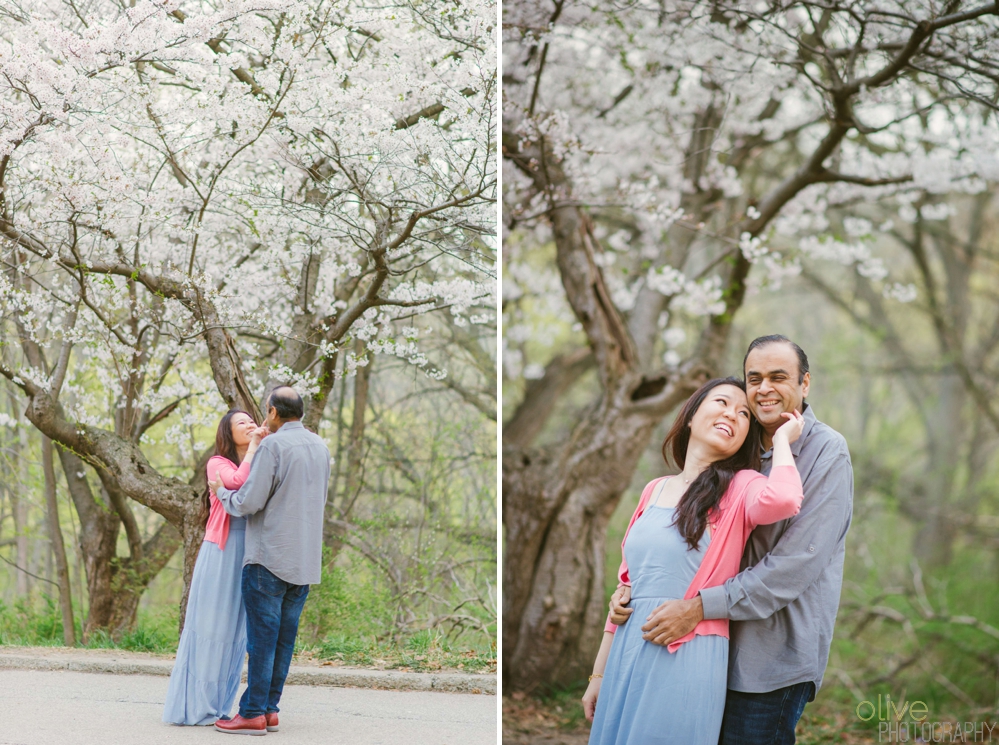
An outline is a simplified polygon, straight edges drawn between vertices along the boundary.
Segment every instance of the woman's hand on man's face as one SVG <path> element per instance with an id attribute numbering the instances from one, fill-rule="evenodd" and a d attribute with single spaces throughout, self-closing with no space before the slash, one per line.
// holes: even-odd
<path id="1" fill-rule="evenodd" d="M 784 412 L 780 415 L 787 420 L 774 434 L 775 441 L 779 437 L 786 437 L 788 445 L 794 442 L 802 435 L 804 424 L 804 419 L 802 414 L 796 410 L 792 412 Z"/>
<path id="2" fill-rule="evenodd" d="M 251 433 L 250 439 L 251 443 L 258 444 L 263 438 L 269 434 L 269 429 L 265 426 L 259 426 L 254 429 Z"/>

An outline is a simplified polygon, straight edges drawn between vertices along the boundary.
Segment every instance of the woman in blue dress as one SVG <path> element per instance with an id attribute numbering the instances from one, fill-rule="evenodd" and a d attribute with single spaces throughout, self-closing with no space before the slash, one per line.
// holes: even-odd
<path id="1" fill-rule="evenodd" d="M 774 435 L 773 467 L 769 479 L 756 472 L 760 464 L 760 430 L 750 413 L 743 382 L 735 378 L 710 380 L 688 399 L 663 443 L 664 459 L 676 461 L 680 475 L 653 480 L 646 488 L 624 539 L 621 579 L 631 585 L 629 620 L 617 630 L 608 622 L 583 702 L 587 718 L 592 721 L 589 745 L 717 744 L 724 711 L 728 665 L 728 621 L 702 621 L 692 633 L 663 647 L 645 639 L 642 628 L 643 620 L 665 601 L 692 597 L 702 587 L 717 586 L 736 574 L 749 532 L 757 525 L 775 522 L 796 514 L 802 500 L 801 483 L 789 445 L 801 435 L 804 421 L 799 412 L 783 414 L 788 420 Z"/>
<path id="2" fill-rule="evenodd" d="M 170 680 L 163 716 L 163 722 L 181 725 L 212 725 L 219 718 L 226 719 L 233 705 L 242 674 L 247 640 L 241 589 L 241 575 L 244 551 L 245 518 L 228 516 L 214 493 L 206 489 L 203 498 L 201 518 L 206 527 L 205 537 L 197 559 L 190 588 L 184 626 Z M 267 429 L 257 426 L 251 416 L 244 411 L 234 410 L 224 415 L 218 426 L 215 453 L 206 466 L 209 475 L 218 474 L 227 488 L 238 489 L 248 477 L 253 456 Z"/>

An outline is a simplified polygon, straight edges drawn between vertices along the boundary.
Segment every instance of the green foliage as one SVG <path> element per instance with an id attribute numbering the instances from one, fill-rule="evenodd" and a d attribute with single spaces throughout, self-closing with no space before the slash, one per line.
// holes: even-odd
<path id="1" fill-rule="evenodd" d="M 174 606 L 160 608 L 140 609 L 136 626 L 134 630 L 125 634 L 118 643 L 119 648 L 135 651 L 144 651 L 171 654 L 175 653 L 179 642 L 178 623 L 179 608 Z"/>
<path id="2" fill-rule="evenodd" d="M 63 640 L 63 628 L 61 614 L 57 602 L 49 595 L 41 595 L 41 607 L 37 607 L 24 598 L 17 598 L 11 607 L 0 600 L 0 644 L 7 645 L 46 646 L 61 645 Z M 79 636 L 79 625 L 76 632 Z"/>
<path id="3" fill-rule="evenodd" d="M 928 708 L 928 721 L 982 721 L 982 713 L 999 694 L 996 674 L 999 644 L 994 632 L 999 626 L 999 598 L 991 590 L 995 568 L 992 553 L 975 545 L 959 546 L 950 565 L 930 568 L 917 585 L 911 574 L 909 554 L 890 542 L 864 539 L 900 530 L 897 516 L 890 511 L 886 516 L 869 517 L 866 525 L 858 526 L 856 539 L 871 554 L 869 567 L 855 555 L 847 563 L 847 582 L 830 659 L 830 669 L 847 671 L 860 688 L 847 689 L 841 676 L 827 674 L 829 708 L 839 705 L 855 721 L 855 709 L 860 700 L 876 701 L 879 695 L 900 702 L 922 701 Z M 877 721 L 855 726 L 877 731 Z M 874 679 L 878 682 L 864 686 L 861 681 Z"/>
<path id="4" fill-rule="evenodd" d="M 425 671 L 446 669 L 485 672 L 496 669 L 496 652 L 492 637 L 481 634 L 462 639 L 463 646 L 453 643 L 440 628 L 420 629 L 413 633 L 399 633 L 392 594 L 366 566 L 330 566 L 325 564 L 321 584 L 312 586 L 301 619 L 296 652 L 305 656 L 338 662 L 348 665 Z M 330 559 L 330 549 L 324 549 L 324 559 Z"/>
<path id="5" fill-rule="evenodd" d="M 423 630 L 415 634 L 406 640 L 405 649 L 414 654 L 428 654 L 437 649 L 447 652 L 452 650 L 445 636 L 438 632 L 433 630 Z"/>
<path id="6" fill-rule="evenodd" d="M 446 670 L 482 673 L 496 672 L 496 650 L 454 649 L 443 635 L 436 631 L 426 630 L 401 639 L 379 640 L 375 638 L 340 634 L 328 637 L 318 644 L 300 644 L 297 651 L 301 655 L 350 665 L 423 672 Z"/>
<path id="7" fill-rule="evenodd" d="M 329 567 L 330 548 L 324 549 L 324 568 L 320 584 L 312 586 L 300 622 L 299 637 L 315 643 L 328 636 L 355 637 L 384 636 L 390 632 L 392 622 L 391 597 L 385 588 L 374 582 L 370 574 L 362 570 L 353 573 L 340 566 Z"/>
<path id="8" fill-rule="evenodd" d="M 17 599 L 12 606 L 7 606 L 0 599 L 0 645 L 15 646 L 63 646 L 63 629 L 61 613 L 56 600 L 51 595 L 41 595 L 41 602 L 32 604 L 21 598 Z M 135 629 L 126 633 L 116 642 L 107 631 L 100 629 L 91 634 L 86 643 L 78 646 L 90 649 L 121 649 L 131 651 L 171 654 L 176 651 L 178 641 L 177 620 L 177 611 L 168 609 L 147 610 L 140 609 Z M 82 620 L 78 615 L 75 620 L 77 640 L 82 639 Z"/>

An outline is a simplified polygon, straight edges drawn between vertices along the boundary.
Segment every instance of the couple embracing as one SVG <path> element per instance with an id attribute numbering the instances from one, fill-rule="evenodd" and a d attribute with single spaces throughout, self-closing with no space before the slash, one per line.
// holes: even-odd
<path id="1" fill-rule="evenodd" d="M 213 725 L 223 733 L 261 735 L 278 730 L 278 706 L 293 655 L 299 619 L 311 585 L 321 579 L 322 529 L 331 459 L 325 441 L 302 426 L 303 401 L 291 387 L 278 387 L 267 397 L 265 426 L 258 427 L 248 413 L 236 410 L 223 415 L 216 436 L 216 453 L 206 464 L 208 484 L 202 511 L 206 534 L 194 568 L 183 630 L 168 692 L 162 721 L 182 725 Z M 247 653 L 247 687 L 239 702 L 239 715 L 229 718 Z"/>
<path id="2" fill-rule="evenodd" d="M 688 745 L 793 745 L 794 731 L 806 703 L 814 699 L 827 663 L 842 582 L 846 535 L 852 515 L 853 476 L 845 438 L 817 419 L 805 400 L 810 386 L 808 359 L 800 347 L 781 335 L 770 335 L 753 340 L 744 359 L 744 380 L 731 377 L 708 381 L 686 402 L 663 443 L 663 457 L 682 469 L 678 475 L 656 479 L 646 486 L 624 537 L 618 585 L 583 704 L 592 724 L 589 745 L 672 743 Z"/>

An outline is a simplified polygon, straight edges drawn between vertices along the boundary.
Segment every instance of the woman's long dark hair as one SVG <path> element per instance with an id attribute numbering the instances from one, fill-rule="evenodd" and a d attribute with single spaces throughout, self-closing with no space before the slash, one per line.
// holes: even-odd
<path id="1" fill-rule="evenodd" d="M 252 415 L 242 410 L 234 409 L 227 412 L 220 421 L 216 435 L 214 455 L 220 455 L 238 465 L 241 461 L 232 433 L 231 419 L 238 414 L 247 414 L 252 420 Z M 201 498 L 201 508 L 199 512 L 199 521 L 202 527 L 206 526 L 210 513 L 210 489 L 206 486 Z"/>
<path id="2" fill-rule="evenodd" d="M 745 441 L 740 449 L 729 458 L 712 463 L 694 479 L 677 505 L 673 522 L 691 549 L 696 549 L 707 526 L 708 516 L 717 506 L 737 471 L 745 469 L 760 470 L 761 425 L 751 416 L 750 427 Z M 744 382 L 734 377 L 712 379 L 704 384 L 687 400 L 665 438 L 662 447 L 663 458 L 668 465 L 671 460 L 682 470 L 685 463 L 691 430 L 689 425 L 700 406 L 714 388 L 723 385 L 730 385 L 746 391 Z"/>

